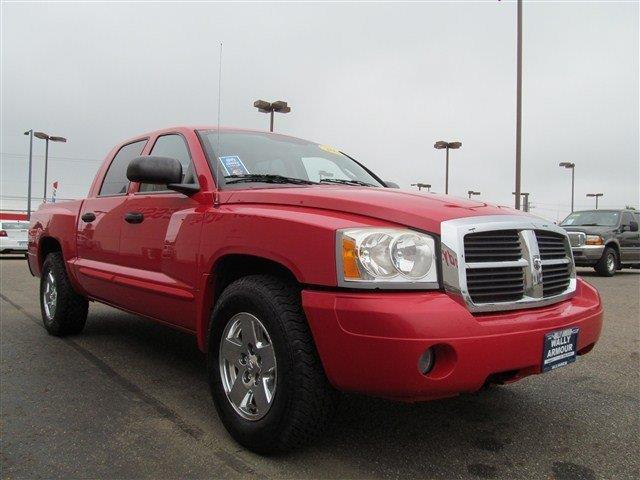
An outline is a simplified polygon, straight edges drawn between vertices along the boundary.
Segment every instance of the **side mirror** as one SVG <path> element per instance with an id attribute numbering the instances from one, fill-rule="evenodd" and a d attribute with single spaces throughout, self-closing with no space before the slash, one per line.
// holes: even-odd
<path id="1" fill-rule="evenodd" d="M 385 186 L 388 188 L 393 188 L 398 189 L 400 188 L 398 184 L 394 182 L 390 181 L 384 181 Z"/>
<path id="2" fill-rule="evenodd" d="M 196 185 L 182 183 L 182 164 L 177 160 L 172 158 L 156 156 L 140 156 L 131 160 L 127 168 L 127 177 L 130 181 L 143 183 L 164 185 L 166 184 L 168 189 L 178 191 L 187 194 L 198 192 L 200 188 Z"/>
<path id="3" fill-rule="evenodd" d="M 630 221 L 629 227 L 630 225 L 630 231 L 633 232 L 638 232 L 639 229 L 638 222 L 634 221 Z"/>

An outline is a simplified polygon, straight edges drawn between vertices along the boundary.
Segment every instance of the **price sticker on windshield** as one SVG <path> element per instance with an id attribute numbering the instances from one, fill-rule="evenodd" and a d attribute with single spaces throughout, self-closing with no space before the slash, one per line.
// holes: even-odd
<path id="1" fill-rule="evenodd" d="M 225 170 L 225 175 L 248 175 L 249 171 L 241 160 L 238 156 L 224 156 L 219 158 L 220 162 Z"/>

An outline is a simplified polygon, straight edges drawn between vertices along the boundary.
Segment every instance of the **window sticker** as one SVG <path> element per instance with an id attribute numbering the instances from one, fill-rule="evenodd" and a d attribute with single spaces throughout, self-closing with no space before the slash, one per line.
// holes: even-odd
<path id="1" fill-rule="evenodd" d="M 337 149 L 333 147 L 326 145 L 319 145 L 319 148 L 327 152 L 332 153 L 337 155 L 341 155 L 340 151 Z"/>
<path id="2" fill-rule="evenodd" d="M 249 171 L 241 160 L 238 156 L 224 156 L 219 158 L 220 162 L 225 170 L 225 175 L 248 175 Z"/>

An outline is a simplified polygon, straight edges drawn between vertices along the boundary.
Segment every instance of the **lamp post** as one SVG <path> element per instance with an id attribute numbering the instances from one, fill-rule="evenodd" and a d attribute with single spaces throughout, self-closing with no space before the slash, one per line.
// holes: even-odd
<path id="1" fill-rule="evenodd" d="M 521 179 L 521 143 L 522 121 L 522 0 L 517 0 L 517 33 L 516 50 L 517 48 L 516 71 L 517 76 L 516 83 L 516 154 L 515 177 L 515 208 L 520 210 Z M 528 212 L 528 204 L 527 209 Z"/>
<path id="2" fill-rule="evenodd" d="M 63 137 L 59 136 L 52 136 L 47 134 L 43 132 L 35 132 L 33 135 L 37 138 L 45 140 L 45 158 L 44 179 L 43 200 L 46 204 L 47 192 L 47 181 L 48 163 L 49 141 L 66 143 L 67 139 Z"/>
<path id="3" fill-rule="evenodd" d="M 529 197 L 530 193 L 528 192 L 520 192 L 520 195 L 523 199 L 522 204 L 524 213 L 525 212 L 529 212 L 530 208 L 529 203 Z M 516 192 L 512 192 L 513 195 L 516 195 Z"/>
<path id="4" fill-rule="evenodd" d="M 473 195 L 481 195 L 481 192 L 477 191 L 469 190 L 467 191 L 469 199 L 471 199 Z"/>
<path id="5" fill-rule="evenodd" d="M 434 148 L 439 149 L 446 149 L 446 165 L 445 188 L 445 194 L 448 194 L 449 174 L 449 149 L 458 149 L 461 147 L 462 143 L 458 141 L 450 142 L 442 141 L 438 141 L 434 144 Z"/>
<path id="6" fill-rule="evenodd" d="M 574 208 L 574 197 L 575 175 L 575 163 L 569 162 L 562 162 L 558 164 L 560 165 L 558 166 L 566 168 L 571 170 L 572 174 L 571 189 L 571 211 L 573 214 Z"/>
<path id="7" fill-rule="evenodd" d="M 598 208 L 598 199 L 604 195 L 603 193 L 590 193 L 586 194 L 586 197 L 595 197 L 595 205 L 596 211 Z"/>
<path id="8" fill-rule="evenodd" d="M 431 184 L 421 183 L 415 183 L 410 185 L 418 187 L 419 191 L 423 190 L 422 189 L 422 188 L 426 188 L 428 192 L 430 192 Z"/>
<path id="9" fill-rule="evenodd" d="M 27 197 L 27 220 L 30 220 L 31 208 L 31 190 L 32 168 L 32 163 L 33 141 L 33 129 L 24 132 L 24 135 L 29 135 L 29 152 L 28 175 L 28 181 L 27 185 L 28 190 Z"/>
<path id="10" fill-rule="evenodd" d="M 270 113 L 270 132 L 273 132 L 274 128 L 274 112 L 283 113 L 288 113 L 292 110 L 285 101 L 281 101 L 269 102 L 262 100 L 258 100 L 254 102 L 253 106 L 257 108 L 259 112 L 266 113 Z"/>

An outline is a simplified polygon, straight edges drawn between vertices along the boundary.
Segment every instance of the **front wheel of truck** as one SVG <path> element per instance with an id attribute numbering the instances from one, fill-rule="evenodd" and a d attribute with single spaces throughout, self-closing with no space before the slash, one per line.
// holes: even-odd
<path id="1" fill-rule="evenodd" d="M 616 252 L 612 247 L 606 247 L 604 251 L 602 256 L 593 269 L 601 276 L 611 277 L 615 274 L 618 264 L 618 260 Z"/>
<path id="2" fill-rule="evenodd" d="M 286 452 L 302 446 L 321 433 L 333 409 L 336 393 L 328 383 L 319 358 L 301 305 L 299 288 L 270 275 L 254 275 L 239 279 L 225 289 L 217 302 L 211 319 L 207 363 L 211 393 L 220 418 L 226 429 L 237 442 L 256 453 L 266 454 Z"/>
<path id="3" fill-rule="evenodd" d="M 75 292 L 69 280 L 61 253 L 56 252 L 48 254 L 43 264 L 40 282 L 40 300 L 41 312 L 45 328 L 49 334 L 56 336 L 62 336 L 80 333 L 85 325 L 88 312 L 88 302 L 86 298 Z"/>

